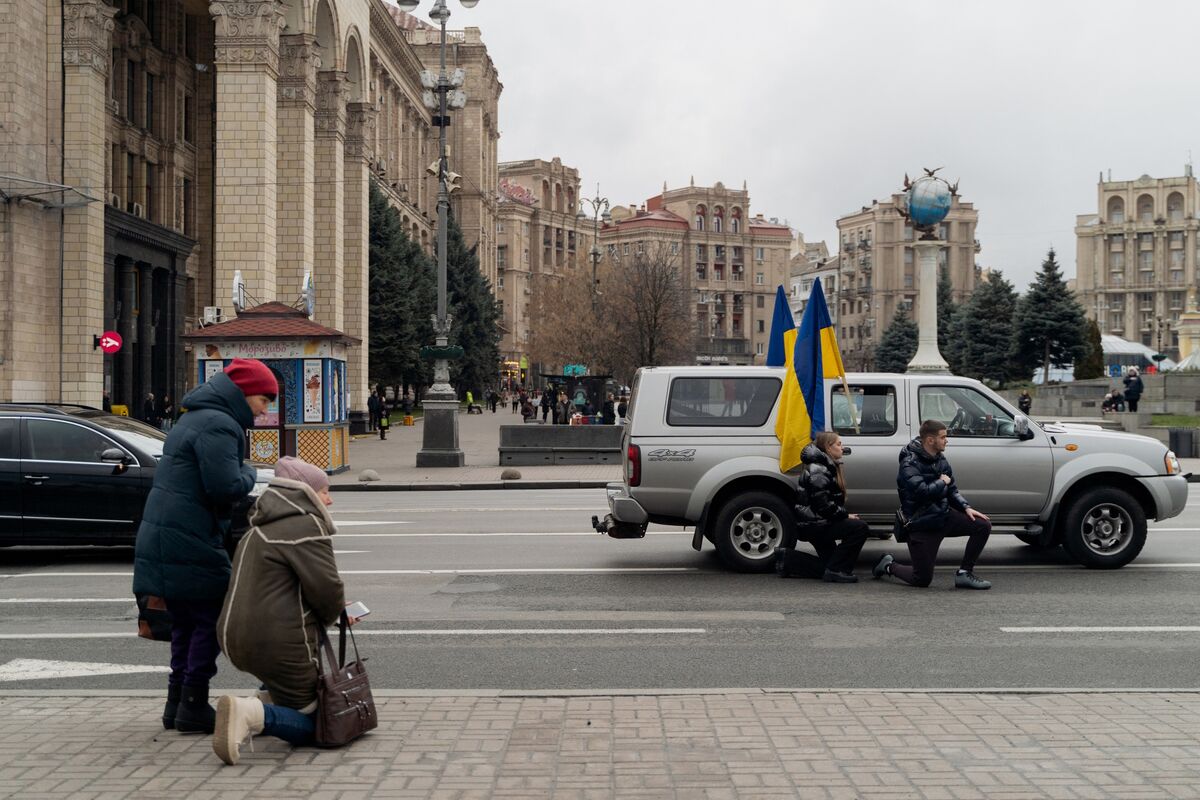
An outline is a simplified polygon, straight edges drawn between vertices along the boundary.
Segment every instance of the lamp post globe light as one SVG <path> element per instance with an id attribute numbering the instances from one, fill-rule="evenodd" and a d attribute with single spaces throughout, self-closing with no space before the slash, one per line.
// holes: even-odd
<path id="1" fill-rule="evenodd" d="M 434 113 L 433 122 L 439 129 L 439 160 L 428 169 L 438 176 L 437 283 L 437 311 L 433 318 L 435 346 L 422 348 L 422 357 L 434 360 L 434 383 L 426 392 L 423 402 L 424 414 L 422 449 L 416 454 L 416 466 L 421 467 L 455 467 L 464 465 L 464 455 L 459 445 L 458 416 L 458 400 L 449 380 L 449 360 L 462 357 L 462 347 L 448 345 L 452 319 L 447 312 L 447 249 L 450 194 L 457 186 L 460 176 L 449 171 L 448 165 L 446 128 L 450 125 L 448 110 L 464 108 L 467 98 L 461 87 L 465 79 L 464 70 L 458 69 L 448 75 L 446 67 L 446 32 L 450 11 L 446 0 L 436 0 L 429 14 L 430 18 L 440 24 L 439 70 L 436 76 L 426 70 L 421 76 L 426 104 Z M 402 9 L 411 13 L 420 5 L 419 0 L 396 0 Z M 477 6 L 478 0 L 458 0 L 463 7 L 469 9 Z"/>
<path id="2" fill-rule="evenodd" d="M 599 194 L 599 184 L 597 184 L 597 194 L 595 198 L 581 198 L 580 207 L 577 217 L 582 220 L 586 220 L 588 216 L 583 207 L 584 203 L 590 205 L 592 210 L 593 232 L 593 243 L 589 253 L 592 265 L 592 274 L 591 291 L 593 312 L 595 310 L 597 295 L 597 273 L 601 252 L 598 242 L 598 232 L 601 221 L 606 225 L 611 222 L 610 204 L 608 199 Z"/>

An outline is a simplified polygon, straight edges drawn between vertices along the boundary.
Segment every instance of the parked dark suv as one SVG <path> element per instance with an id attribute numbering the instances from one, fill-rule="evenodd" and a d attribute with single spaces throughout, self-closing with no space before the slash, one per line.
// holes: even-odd
<path id="1" fill-rule="evenodd" d="M 20 545 L 132 545 L 167 434 L 143 422 L 81 405 L 0 403 L 0 547 Z M 253 494 L 234 509 L 234 536 L 248 528 L 247 515 L 250 505 L 272 475 L 270 468 L 256 465 L 260 475 Z"/>

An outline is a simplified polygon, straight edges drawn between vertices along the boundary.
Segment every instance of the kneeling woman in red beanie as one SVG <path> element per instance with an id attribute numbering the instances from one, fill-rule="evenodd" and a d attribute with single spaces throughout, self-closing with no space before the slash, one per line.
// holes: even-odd
<path id="1" fill-rule="evenodd" d="M 251 492 L 257 478 L 254 468 L 244 462 L 246 431 L 278 393 L 278 385 L 270 368 L 258 360 L 234 359 L 225 369 L 185 396 L 181 404 L 187 411 L 168 434 L 136 539 L 133 593 L 164 598 L 172 620 L 170 677 L 162 721 L 165 729 L 213 733 L 216 712 L 208 702 L 209 683 L 216 673 L 219 649 L 215 628 L 228 585 L 232 565 L 223 541 L 231 523 L 233 505 Z"/>

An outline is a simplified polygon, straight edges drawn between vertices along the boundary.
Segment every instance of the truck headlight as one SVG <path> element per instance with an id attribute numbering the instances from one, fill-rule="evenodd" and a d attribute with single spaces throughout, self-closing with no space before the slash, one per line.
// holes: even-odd
<path id="1" fill-rule="evenodd" d="M 1175 475 L 1181 472 L 1179 461 L 1173 451 L 1168 450 L 1164 458 L 1164 462 L 1167 475 Z"/>

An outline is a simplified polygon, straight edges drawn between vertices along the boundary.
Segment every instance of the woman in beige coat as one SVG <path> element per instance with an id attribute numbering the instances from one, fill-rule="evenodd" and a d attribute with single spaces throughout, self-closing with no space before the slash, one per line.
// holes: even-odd
<path id="1" fill-rule="evenodd" d="M 281 738 L 295 745 L 312 744 L 317 703 L 319 633 L 338 619 L 345 605 L 343 584 L 336 568 L 331 536 L 336 532 L 327 508 L 332 502 L 327 475 L 317 467 L 292 457 L 283 457 L 275 466 L 275 476 L 257 501 L 249 530 L 237 546 L 229 588 L 217 626 L 219 645 L 234 666 L 257 677 L 264 684 L 272 702 L 266 705 L 257 698 L 223 696 L 218 700 L 213 750 L 227 764 L 237 764 L 240 745 L 249 735 L 264 734 Z"/>

